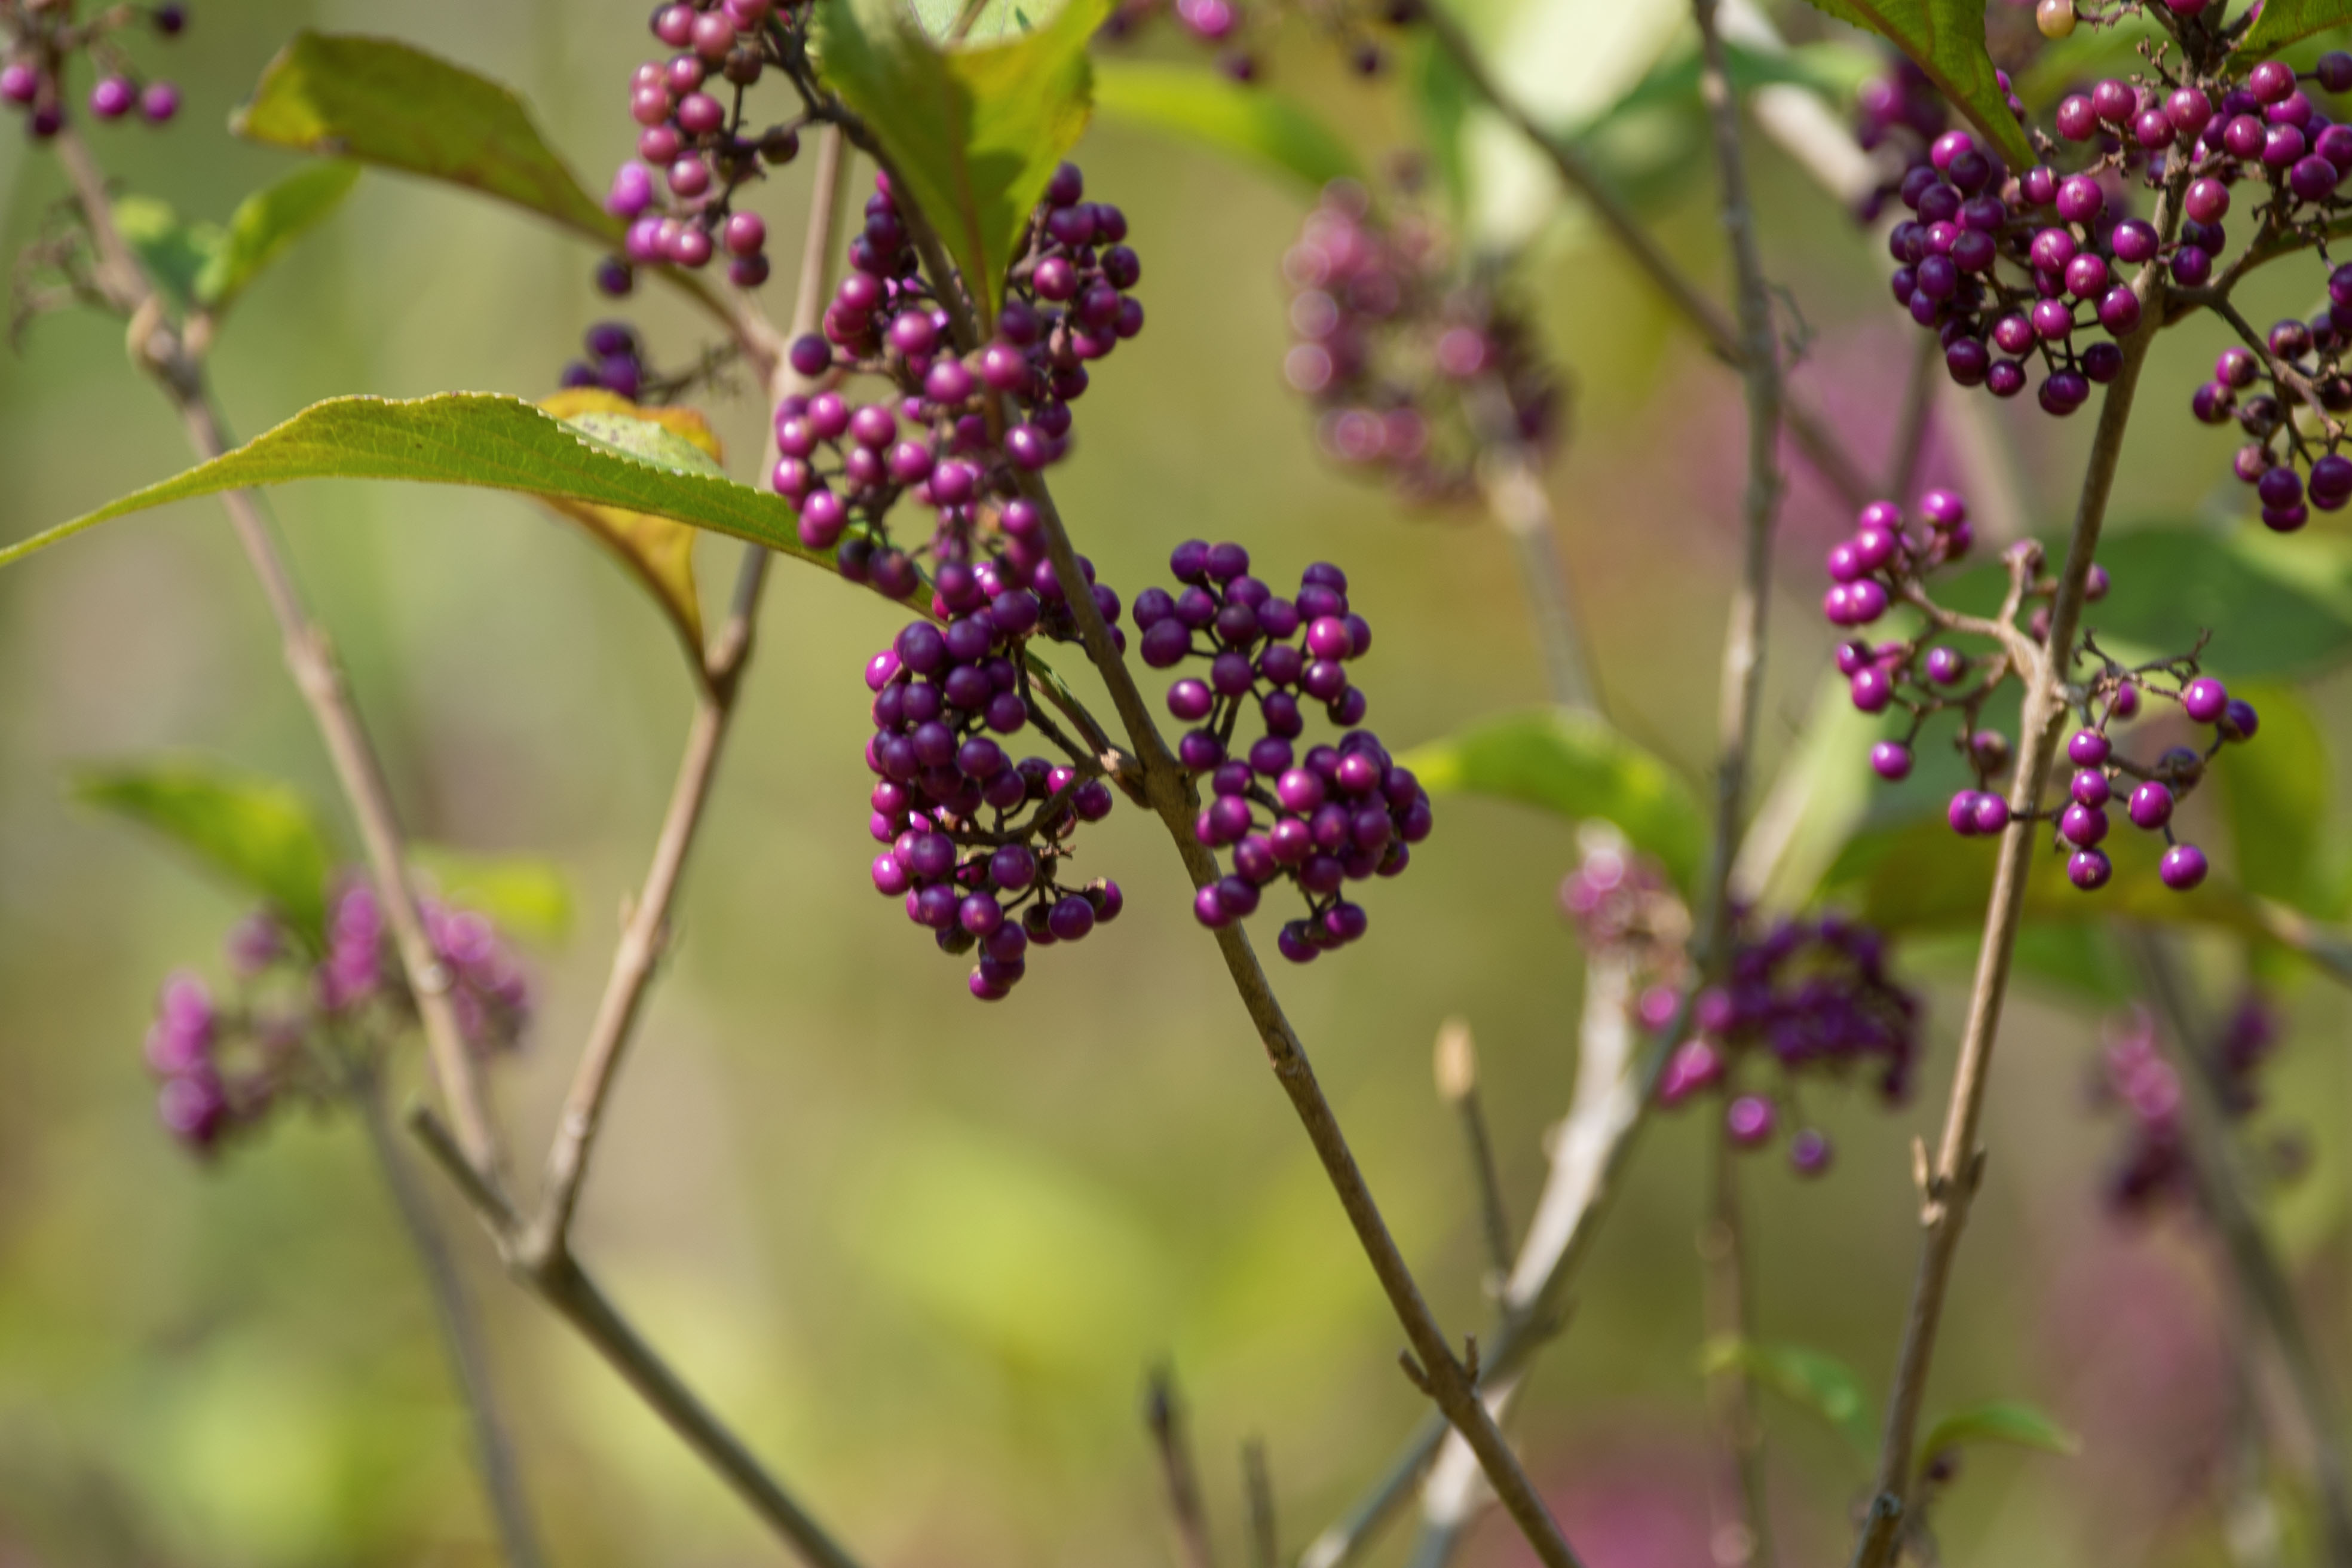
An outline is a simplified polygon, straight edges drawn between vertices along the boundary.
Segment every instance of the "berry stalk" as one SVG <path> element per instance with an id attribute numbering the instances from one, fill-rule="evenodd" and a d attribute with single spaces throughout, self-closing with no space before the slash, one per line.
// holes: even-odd
<path id="1" fill-rule="evenodd" d="M 1884 1431 L 1871 1513 L 1857 1546 L 1853 1568 L 1887 1568 L 1899 1544 L 1908 1496 L 1913 1447 L 1927 1377 L 1961 1231 L 1982 1169 L 1979 1135 L 1991 1056 L 2021 916 L 2028 870 L 2041 834 L 2033 817 L 2055 761 L 2067 707 L 2064 653 L 2057 650 L 2037 661 L 2024 703 L 2018 764 L 1939 1152 L 1922 1194 L 1923 1249 Z M 2158 267 L 2149 264 L 2136 281 L 2143 319 L 2119 343 L 2122 363 L 2104 399 L 2043 647 L 2063 651 L 2073 647 L 2141 369 L 2163 313 L 2166 282 Z M 2179 197 L 2189 167 L 2184 158 L 2173 157 L 2157 208 L 2157 226 L 2168 242 L 2177 226 Z"/>

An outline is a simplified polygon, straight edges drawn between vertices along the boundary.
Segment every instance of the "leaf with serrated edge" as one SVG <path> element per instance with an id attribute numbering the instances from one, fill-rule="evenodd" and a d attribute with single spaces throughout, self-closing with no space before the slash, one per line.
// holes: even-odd
<path id="1" fill-rule="evenodd" d="M 1097 109 L 1107 121 L 1134 125 L 1202 144 L 1301 182 L 1314 192 L 1339 178 L 1361 178 L 1361 166 L 1345 142 L 1304 107 L 1269 88 L 1237 84 L 1209 69 L 1160 63 L 1120 60 L 1096 63 L 1094 91 Z"/>
<path id="2" fill-rule="evenodd" d="M 703 629 L 692 557 L 698 530 L 666 517 L 586 502 L 548 497 L 550 508 L 583 529 L 614 553 L 655 597 L 680 638 L 690 665 L 698 675 L 703 667 Z M 700 413 L 682 408 L 643 408 L 610 392 L 590 388 L 565 390 L 543 401 L 543 407 L 604 442 L 647 460 L 670 459 L 669 466 L 681 466 L 687 455 L 708 458 L 713 465 L 723 457 L 719 442 Z M 677 447 L 656 448 L 646 435 L 633 434 L 630 426 L 677 443 Z"/>
<path id="3" fill-rule="evenodd" d="M 506 489 L 546 499 L 616 507 L 731 535 L 831 569 L 834 554 L 805 547 L 797 537 L 795 510 L 780 496 L 741 485 L 713 472 L 649 461 L 582 432 L 535 404 L 503 395 L 457 393 L 407 401 L 344 396 L 318 404 L 227 454 L 0 551 L 0 569 L 97 523 L 174 500 L 229 490 L 317 479 L 376 479 Z"/>
<path id="4" fill-rule="evenodd" d="M 898 0 L 819 0 L 816 46 L 825 78 L 866 122 L 964 278 L 985 319 L 992 323 L 1013 253 L 1053 172 L 1086 128 L 1091 103 L 1087 45 L 1108 13 L 1109 0 L 1066 0 L 1050 20 L 1010 40 L 942 50 Z"/>
<path id="5" fill-rule="evenodd" d="M 1916 1447 L 1923 1467 L 1945 1451 L 1967 1444 L 1995 1442 L 2071 1457 L 2080 1452 L 2081 1440 L 2040 1410 L 2018 1401 L 1991 1401 L 1958 1409 L 1938 1419 Z"/>
<path id="6" fill-rule="evenodd" d="M 541 133 L 522 100 L 510 89 L 432 54 L 390 38 L 301 32 L 269 63 L 249 102 L 233 118 L 232 130 L 247 140 L 383 166 L 471 187 L 521 205 L 604 244 L 617 241 L 622 226 L 587 191 Z"/>
<path id="7" fill-rule="evenodd" d="M 2039 163 L 2017 119 L 2010 111 L 1984 40 L 1984 0 L 1810 0 L 1817 8 L 1834 17 L 1883 37 L 1903 50 L 1995 146 L 2014 173 Z"/>
<path id="8" fill-rule="evenodd" d="M 1732 1336 L 1709 1340 L 1701 1351 L 1700 1370 L 1709 1375 L 1737 1368 L 1777 1394 L 1818 1415 L 1862 1452 L 1871 1447 L 1867 1403 L 1859 1376 L 1843 1363 L 1825 1353 L 1796 1346 L 1759 1342 Z"/>
<path id="9" fill-rule="evenodd" d="M 173 840 L 233 882 L 269 901 L 314 951 L 322 945 L 325 889 L 335 859 L 326 835 L 299 793 L 280 783 L 195 761 L 175 760 L 84 771 L 72 782 L 74 798 L 142 825 Z"/>
<path id="10" fill-rule="evenodd" d="M 1482 794 L 1548 809 L 1575 821 L 1595 818 L 1610 821 L 1637 848 L 1657 858 L 1685 889 L 1695 879 L 1706 836 L 1699 806 L 1685 782 L 1660 760 L 1596 716 L 1576 710 L 1542 709 L 1487 719 L 1452 737 L 1425 744 L 1401 759 L 1433 794 L 1454 792 Z"/>
<path id="11" fill-rule="evenodd" d="M 194 281 L 194 298 L 214 314 L 224 313 L 248 285 L 305 233 L 331 215 L 359 178 L 361 167 L 357 163 L 339 161 L 305 167 L 248 196 L 230 217 L 220 244 Z"/>
<path id="12" fill-rule="evenodd" d="M 2260 16 L 2237 47 L 2236 54 L 2245 61 L 2257 61 L 2316 33 L 2352 25 L 2352 0 L 2264 0 Z"/>

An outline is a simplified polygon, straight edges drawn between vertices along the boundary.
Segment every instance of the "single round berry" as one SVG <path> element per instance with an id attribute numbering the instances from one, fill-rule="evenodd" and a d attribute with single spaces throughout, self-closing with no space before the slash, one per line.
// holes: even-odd
<path id="1" fill-rule="evenodd" d="M 2181 700 L 2183 710 L 2191 720 L 2200 723 L 2212 723 L 2221 719 L 2227 708 L 2229 697 L 2223 683 L 2211 677 L 2200 677 L 2191 680 L 2183 690 Z"/>
<path id="2" fill-rule="evenodd" d="M 2112 863 L 2105 852 L 2095 848 L 2077 848 L 2068 857 L 2067 876 L 2074 887 L 2084 891 L 2094 891 L 2105 885 L 2112 878 Z"/>
<path id="3" fill-rule="evenodd" d="M 2159 877 L 2168 888 L 2177 891 L 2188 891 L 2201 884 L 2209 871 L 2208 861 L 2202 851 L 2193 844 L 2182 843 L 2175 845 L 2166 852 L 2159 865 Z"/>
<path id="4" fill-rule="evenodd" d="M 1770 1139 L 1777 1118 L 1773 1101 L 1762 1096 L 1750 1094 L 1735 1097 L 1726 1108 L 1724 1125 L 1726 1135 L 1734 1145 L 1745 1149 L 1759 1147 Z"/>
<path id="5" fill-rule="evenodd" d="M 2147 780 L 2135 786 L 2128 802 L 2127 814 L 2134 826 L 2147 831 L 2157 831 L 2169 823 L 2176 804 L 2173 793 L 2162 781 Z"/>
<path id="6" fill-rule="evenodd" d="M 1871 765 L 1878 776 L 1891 782 L 1898 782 L 1908 776 L 1912 769 L 1913 759 L 1910 748 L 1899 742 L 1886 741 L 1874 744 L 1871 752 Z"/>

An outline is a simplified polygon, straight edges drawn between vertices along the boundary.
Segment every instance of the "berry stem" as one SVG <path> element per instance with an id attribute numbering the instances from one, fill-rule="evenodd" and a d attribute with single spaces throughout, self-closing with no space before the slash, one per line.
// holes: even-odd
<path id="1" fill-rule="evenodd" d="M 1599 175 L 1572 140 L 1554 133 L 1502 88 L 1459 23 L 1440 0 L 1426 0 L 1419 14 L 1435 44 L 1462 74 L 1468 86 L 1545 156 L 1561 180 L 1585 201 L 1603 227 L 1672 307 L 1696 329 L 1716 354 L 1737 371 L 1748 372 L 1751 362 L 1750 342 L 1745 330 L 1703 292 L 1643 227 L 1628 205 Z M 1786 416 L 1790 432 L 1808 459 L 1850 507 L 1858 508 L 1872 499 L 1872 485 L 1827 425 L 1811 409 L 1792 405 Z"/>
<path id="2" fill-rule="evenodd" d="M 449 1247 L 429 1202 L 400 1150 L 384 1105 L 383 1086 L 372 1066 L 364 1066 L 353 1076 L 350 1095 L 357 1103 L 371 1149 L 432 1297 L 446 1353 L 469 1417 L 478 1467 L 499 1533 L 501 1554 L 508 1568 L 539 1568 L 545 1563 L 490 1372 L 488 1349 Z"/>
<path id="3" fill-rule="evenodd" d="M 477 1061 L 466 1045 L 448 995 L 451 979 L 427 938 L 408 878 L 404 843 L 384 776 L 327 633 L 313 618 L 253 491 L 231 489 L 220 497 L 279 627 L 286 662 L 318 725 L 356 826 L 422 1021 L 436 1079 L 467 1153 L 495 1184 L 501 1161 L 495 1121 Z M 103 171 L 70 127 L 58 131 L 52 142 L 87 223 L 98 259 L 92 277 L 108 307 L 129 318 L 131 355 L 171 401 L 199 458 L 211 460 L 230 449 L 200 358 L 164 314 L 160 295 L 116 226 Z"/>
<path id="4" fill-rule="evenodd" d="M 2221 1237 L 2239 1292 L 2267 1330 L 2287 1375 L 2311 1447 L 2330 1568 L 2352 1565 L 2352 1488 L 2338 1435 L 2341 1429 L 2326 1373 L 2315 1352 L 2286 1273 L 2250 1204 L 2249 1188 L 2217 1097 L 2213 1058 L 2198 1043 L 2210 1037 L 2196 1026 L 2174 962 L 2160 934 L 2147 927 L 2132 927 L 2127 937 L 2162 1023 L 2157 1037 L 2169 1053 L 2181 1088 L 2186 1151 L 2201 1209 Z"/>
<path id="5" fill-rule="evenodd" d="M 1475 1047 L 1467 1022 L 1454 1017 L 1442 1026 L 1435 1050 L 1434 1068 L 1439 1094 L 1453 1107 L 1460 1121 L 1493 1278 L 1499 1281 L 1511 1267 L 1513 1250 L 1507 1209 L 1478 1089 Z"/>
<path id="6" fill-rule="evenodd" d="M 1979 1136 L 1993 1047 L 2022 911 L 2031 860 L 2043 836 L 2032 820 L 2053 766 L 2067 710 L 2063 654 L 2038 658 L 2023 669 L 2027 681 L 2019 758 L 1970 1000 L 1939 1149 L 1922 1196 L 1923 1248 L 1885 1421 L 1870 1513 L 1857 1543 L 1853 1568 L 1887 1568 L 1900 1546 L 1909 1495 L 1914 1442 L 1930 1362 L 1958 1243 L 1983 1165 Z M 2142 322 L 2120 343 L 2124 363 L 2104 398 L 2043 648 L 2072 648 L 2142 365 L 2163 318 L 2166 281 L 2158 263 L 2144 267 L 2134 284 L 2145 308 Z M 2157 226 L 2168 243 L 2177 228 L 2179 197 L 2188 177 L 2188 161 L 2176 151 L 2171 156 L 2156 210 Z"/>
<path id="7" fill-rule="evenodd" d="M 520 1240 L 519 1260 L 527 1270 L 541 1271 L 568 1246 L 568 1231 L 617 1070 L 668 937 L 669 915 L 707 805 L 750 654 L 770 552 L 759 545 L 746 545 L 741 559 L 729 617 L 705 651 L 700 694 L 654 855 L 614 952 L 610 973 L 548 1156 L 542 1205 Z M 828 268 L 847 168 L 838 131 L 828 127 L 819 142 L 808 226 L 793 322 L 794 335 L 813 330 L 826 298 Z M 769 402 L 809 387 L 787 359 L 772 360 Z"/>

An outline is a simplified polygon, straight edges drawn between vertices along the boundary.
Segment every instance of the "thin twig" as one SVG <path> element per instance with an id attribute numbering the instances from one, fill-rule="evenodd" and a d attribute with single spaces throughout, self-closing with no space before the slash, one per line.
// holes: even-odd
<path id="1" fill-rule="evenodd" d="M 1900 501 L 1911 497 L 1931 429 L 1937 391 L 1946 379 L 1942 347 L 1934 334 L 1920 335 L 1906 384 L 1893 450 L 1894 456 L 1885 494 Z"/>
<path id="2" fill-rule="evenodd" d="M 1545 156 L 1563 183 L 1578 193 L 1612 239 L 1682 317 L 1696 330 L 1714 353 L 1736 369 L 1750 370 L 1752 335 L 1697 287 L 1641 224 L 1628 205 L 1592 167 L 1572 139 L 1551 131 L 1502 88 L 1465 30 L 1441 0 L 1426 0 L 1419 15 L 1439 48 L 1459 70 L 1467 85 Z M 1857 509 L 1874 498 L 1870 481 L 1819 414 L 1801 405 L 1790 405 L 1784 421 L 1800 449 L 1847 505 Z"/>
<path id="3" fill-rule="evenodd" d="M 1599 710 L 1589 656 L 1557 536 L 1554 515 L 1536 448 L 1521 437 L 1507 393 L 1489 377 L 1471 387 L 1470 407 L 1478 427 L 1481 450 L 1475 475 L 1486 509 L 1512 543 L 1529 616 L 1553 700 L 1560 706 L 1591 711 Z"/>
<path id="4" fill-rule="evenodd" d="M 1242 1447 L 1242 1466 L 1248 1518 L 1252 1568 L 1279 1568 L 1279 1540 L 1274 1489 L 1265 1446 L 1263 1440 L 1253 1436 Z"/>
<path id="5" fill-rule="evenodd" d="M 1727 1463 L 1732 1502 L 1714 1552 L 1714 1561 L 1727 1568 L 1754 1565 L 1769 1568 L 1773 1560 L 1766 1486 L 1764 1439 L 1751 1381 L 1738 1358 L 1733 1358 L 1710 1379 L 1714 1415 Z M 1711 1210 L 1697 1240 L 1705 1279 L 1709 1338 L 1746 1343 L 1753 1340 L 1751 1296 L 1746 1241 L 1738 1189 L 1738 1152 L 1720 1128 L 1714 1140 Z"/>
<path id="6" fill-rule="evenodd" d="M 279 627 L 286 662 L 318 725 L 361 837 L 375 887 L 419 1013 L 437 1081 L 467 1152 L 495 1182 L 500 1163 L 495 1122 L 479 1068 L 466 1043 L 448 994 L 453 979 L 427 937 L 410 881 L 403 837 L 385 780 L 328 636 L 310 616 L 276 539 L 250 490 L 231 490 L 220 496 Z M 92 277 L 105 303 L 130 320 L 131 354 L 172 403 L 198 457 L 209 460 L 230 449 L 199 358 L 165 318 L 152 280 L 117 228 L 104 174 L 80 138 L 68 127 L 51 141 L 82 211 L 97 257 Z"/>
<path id="7" fill-rule="evenodd" d="M 426 1283 L 450 1369 L 457 1381 L 474 1440 L 477 1464 L 508 1568 L 539 1568 L 545 1561 L 496 1391 L 480 1329 L 436 1216 L 399 1148 L 383 1102 L 383 1087 L 373 1070 L 362 1070 L 354 1079 L 352 1092 L 371 1149 Z"/>
<path id="8" fill-rule="evenodd" d="M 2042 832 L 2032 817 L 2049 777 L 2065 715 L 2063 650 L 2072 648 L 2142 365 L 2163 317 L 2165 279 L 2152 265 L 2135 280 L 2145 308 L 2143 324 L 2122 342 L 2124 363 L 2103 403 L 2044 646 L 2053 652 L 2029 668 L 2016 772 L 1958 1062 L 1938 1152 L 1922 1198 L 1923 1246 L 1882 1439 L 1872 1504 L 1853 1560 L 1856 1568 L 1887 1568 L 1902 1537 L 1911 1483 L 1912 1452 L 1927 1378 L 1959 1238 L 1983 1169 L 1979 1133 L 1992 1049 L 2003 1004 L 2032 858 L 2042 846 Z M 2177 226 L 2179 192 L 2187 165 L 2175 154 L 2156 207 L 2157 225 L 2168 244 Z"/>
<path id="9" fill-rule="evenodd" d="M 770 552 L 757 544 L 745 545 L 729 617 L 706 650 L 704 680 L 652 861 L 615 948 L 610 973 L 549 1153 L 541 1207 L 523 1239 L 523 1262 L 532 1268 L 562 1250 L 618 1067 L 667 942 L 670 912 L 705 811 L 751 650 Z M 807 238 L 794 305 L 793 336 L 813 330 L 824 306 L 830 254 L 845 178 L 846 162 L 840 131 L 827 126 L 819 140 Z M 771 404 L 790 393 L 807 390 L 804 381 L 781 356 L 774 363 L 768 392 Z"/>
<path id="10" fill-rule="evenodd" d="M 1152 1371 L 1145 1411 L 1168 1493 L 1171 1513 L 1185 1568 L 1214 1568 L 1213 1554 L 1184 1411 L 1170 1368 L 1162 1364 Z"/>
<path id="11" fill-rule="evenodd" d="M 576 1331 L 672 1430 L 813 1568 L 859 1568 L 858 1564 L 763 1467 L 726 1424 L 704 1404 L 623 1316 L 568 1252 L 555 1254 L 538 1270 L 515 1269 L 516 1276 Z M 501 1195 L 483 1183 L 453 1137 L 428 1108 L 419 1105 L 408 1112 L 409 1129 L 510 1254 L 520 1245 L 519 1216 Z"/>
<path id="12" fill-rule="evenodd" d="M 1468 1023 L 1453 1017 L 1441 1026 L 1434 1052 L 1433 1068 L 1438 1093 L 1454 1109 L 1461 1121 L 1473 1184 L 1476 1193 L 1490 1268 L 1497 1283 L 1508 1272 L 1514 1257 L 1507 1211 L 1479 1093 L 1475 1049 Z"/>
<path id="13" fill-rule="evenodd" d="M 2282 1361 L 2311 1447 L 2329 1568 L 2352 1566 L 2352 1494 L 2330 1383 L 2311 1342 L 2289 1279 L 2250 1201 L 2244 1172 L 2219 1099 L 2218 1064 L 2191 1013 L 2166 945 L 2157 931 L 2135 927 L 2130 939 L 2148 991 L 2164 1020 L 2158 1037 L 2167 1043 L 2180 1089 L 2187 1157 L 2201 1206 L 2224 1245 L 2239 1292 L 2259 1316 Z"/>

